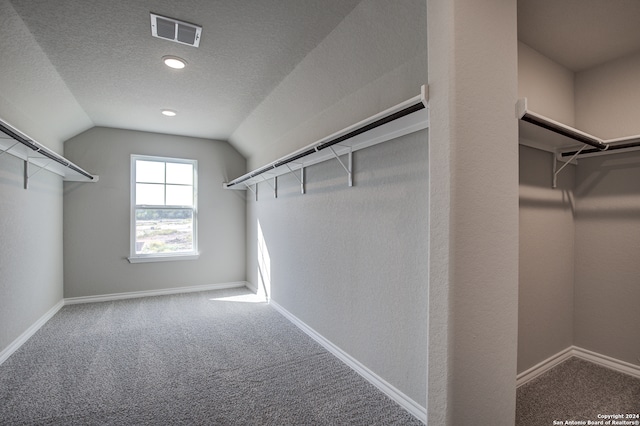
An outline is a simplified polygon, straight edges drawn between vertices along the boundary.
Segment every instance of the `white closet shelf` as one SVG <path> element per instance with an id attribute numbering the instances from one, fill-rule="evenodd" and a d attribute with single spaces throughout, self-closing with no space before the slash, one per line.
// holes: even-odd
<path id="1" fill-rule="evenodd" d="M 25 189 L 28 185 L 28 179 L 37 173 L 41 170 L 46 170 L 56 174 L 62 176 L 64 181 L 94 182 L 98 181 L 98 176 L 89 173 L 62 156 L 40 144 L 4 121 L 0 119 L 0 155 L 8 154 L 18 158 L 25 162 Z M 37 169 L 33 171 L 29 170 L 29 165 L 34 165 Z"/>
<path id="2" fill-rule="evenodd" d="M 277 197 L 277 177 L 301 169 L 301 175 L 299 180 L 304 194 L 304 168 L 336 157 L 349 176 L 349 183 L 351 187 L 351 153 L 358 150 L 400 137 L 429 127 L 428 102 L 427 86 L 422 86 L 420 95 L 416 96 L 388 109 L 337 132 L 281 158 L 265 166 L 245 174 L 229 182 L 222 183 L 224 188 L 244 190 L 265 181 L 273 188 Z M 348 166 L 343 163 L 339 157 L 349 153 L 349 161 Z M 275 186 L 268 182 L 273 178 Z"/>
<path id="3" fill-rule="evenodd" d="M 518 100 L 516 107 L 516 115 L 519 120 L 520 144 L 556 153 L 559 160 L 567 161 L 569 158 L 573 159 L 577 157 L 581 158 L 612 153 L 620 150 L 631 151 L 640 149 L 640 135 L 611 139 L 603 139 L 554 120 L 528 109 L 526 97 Z"/>

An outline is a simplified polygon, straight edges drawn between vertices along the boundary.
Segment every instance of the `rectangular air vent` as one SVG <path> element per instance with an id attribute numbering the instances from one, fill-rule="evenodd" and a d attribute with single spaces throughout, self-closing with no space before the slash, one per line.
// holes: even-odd
<path id="1" fill-rule="evenodd" d="M 200 46 L 199 45 L 202 27 L 194 24 L 151 13 L 150 12 L 152 36 L 196 47 Z"/>

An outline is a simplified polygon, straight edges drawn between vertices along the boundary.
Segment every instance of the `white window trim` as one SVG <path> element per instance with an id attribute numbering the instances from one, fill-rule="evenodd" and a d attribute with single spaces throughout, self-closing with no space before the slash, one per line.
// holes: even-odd
<path id="1" fill-rule="evenodd" d="M 128 261 L 133 264 L 138 263 L 144 263 L 159 262 L 172 261 L 195 260 L 199 259 L 199 253 L 194 254 L 189 253 L 182 255 L 179 254 L 163 255 L 158 254 L 154 255 L 148 255 L 140 256 L 142 255 L 132 256 L 128 257 Z"/>
<path id="2" fill-rule="evenodd" d="M 198 204 L 197 200 L 198 190 L 198 175 L 197 160 L 176 158 L 159 156 L 153 156 L 132 154 L 130 160 L 130 256 L 127 258 L 130 263 L 140 263 L 191 260 L 197 260 L 199 257 L 197 232 L 198 226 Z M 194 175 L 193 186 L 194 195 L 193 202 L 193 206 L 187 206 L 193 209 L 193 251 L 181 253 L 159 254 L 136 254 L 135 250 L 136 234 L 135 212 L 136 210 L 136 160 L 167 162 L 193 164 Z M 150 208 L 179 208 L 179 206 L 144 206 Z"/>

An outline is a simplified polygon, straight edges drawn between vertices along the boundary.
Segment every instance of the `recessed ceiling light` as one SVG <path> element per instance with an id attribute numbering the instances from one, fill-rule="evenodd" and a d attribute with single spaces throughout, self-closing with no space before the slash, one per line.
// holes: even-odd
<path id="1" fill-rule="evenodd" d="M 164 56 L 162 59 L 164 64 L 169 67 L 175 69 L 181 69 L 185 68 L 187 62 L 183 59 L 175 56 Z"/>
<path id="2" fill-rule="evenodd" d="M 162 109 L 161 112 L 164 115 L 170 117 L 176 116 L 177 114 L 177 112 L 173 110 L 167 109 Z"/>

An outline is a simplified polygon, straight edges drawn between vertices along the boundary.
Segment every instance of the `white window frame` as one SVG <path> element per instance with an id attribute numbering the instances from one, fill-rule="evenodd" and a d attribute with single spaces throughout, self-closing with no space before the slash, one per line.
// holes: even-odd
<path id="1" fill-rule="evenodd" d="M 167 157 L 131 154 L 130 197 L 130 255 L 128 259 L 130 263 L 160 262 L 167 261 L 190 260 L 195 260 L 199 258 L 197 233 L 198 225 L 197 215 L 198 211 L 197 204 L 198 184 L 197 160 Z M 166 163 L 172 163 L 193 164 L 193 206 L 166 206 L 144 205 L 144 208 L 153 209 L 181 208 L 193 208 L 193 249 L 191 252 L 171 253 L 157 253 L 137 254 L 135 249 L 136 243 L 136 207 L 137 209 L 136 200 L 136 160 L 150 161 L 154 161 Z"/>

